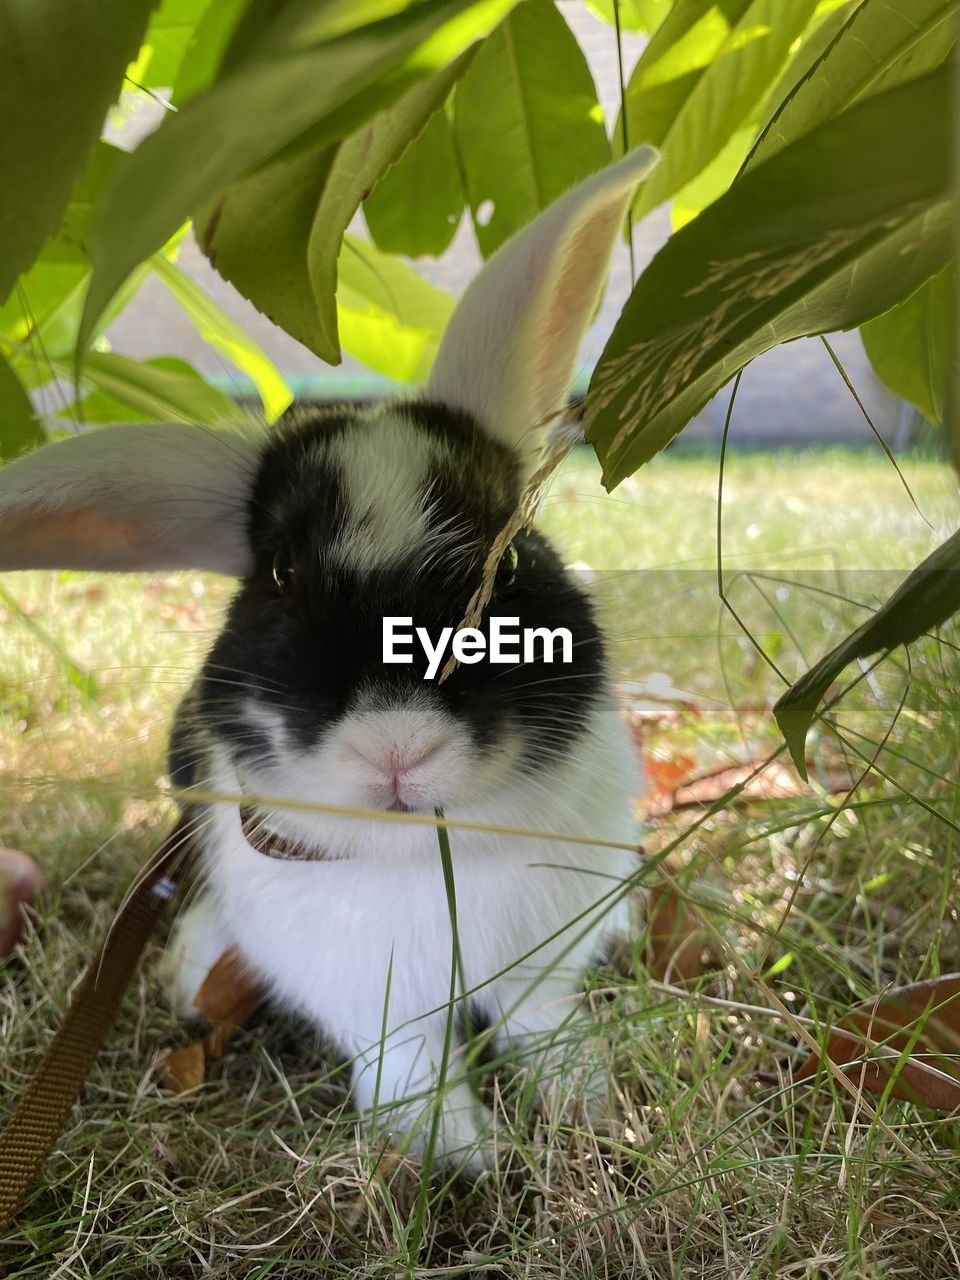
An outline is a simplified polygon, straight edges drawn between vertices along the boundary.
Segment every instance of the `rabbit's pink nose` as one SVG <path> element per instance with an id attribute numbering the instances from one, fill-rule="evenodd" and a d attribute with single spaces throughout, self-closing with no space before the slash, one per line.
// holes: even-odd
<path id="1" fill-rule="evenodd" d="M 388 776 L 395 784 L 406 775 L 427 762 L 443 748 L 447 740 L 443 739 L 424 743 L 391 744 L 382 748 L 373 748 L 365 743 L 362 747 L 352 743 L 351 749 L 355 754 L 382 773 Z"/>

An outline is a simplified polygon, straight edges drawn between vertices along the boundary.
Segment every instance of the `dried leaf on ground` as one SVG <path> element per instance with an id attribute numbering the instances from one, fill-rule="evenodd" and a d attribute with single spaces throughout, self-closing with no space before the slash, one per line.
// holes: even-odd
<path id="1" fill-rule="evenodd" d="M 162 1052 L 157 1063 L 157 1071 L 164 1086 L 177 1094 L 197 1087 L 204 1082 L 206 1061 L 220 1057 L 227 1043 L 252 1016 L 263 999 L 262 988 L 244 964 L 236 948 L 231 947 L 223 953 L 206 976 L 194 1000 L 195 1007 L 210 1023 L 210 1029 L 204 1037 L 181 1048 Z"/>
<path id="2" fill-rule="evenodd" d="M 232 947 L 223 953 L 204 980 L 193 1003 L 200 1013 L 210 1021 L 211 1029 L 206 1038 L 207 1057 L 218 1057 L 237 1030 L 249 1020 L 263 999 L 263 989 L 244 964 L 236 948 Z"/>
<path id="3" fill-rule="evenodd" d="M 667 883 L 657 883 L 650 888 L 647 912 L 647 941 L 648 945 L 647 966 L 651 976 L 662 981 L 692 980 L 705 973 L 704 954 L 709 942 L 709 935 L 697 911 Z"/>
<path id="4" fill-rule="evenodd" d="M 681 784 L 691 773 L 696 763 L 694 757 L 683 753 L 666 755 L 649 751 L 644 754 L 644 775 L 645 787 L 651 806 L 668 805 L 668 811 L 674 807 L 674 797 Z"/>
<path id="5" fill-rule="evenodd" d="M 181 1048 L 162 1052 L 157 1061 L 156 1070 L 162 1084 L 168 1091 L 179 1094 L 194 1089 L 203 1083 L 205 1076 L 205 1050 L 203 1041 L 195 1041 Z"/>
<path id="6" fill-rule="evenodd" d="M 721 767 L 680 783 L 667 792 L 654 790 L 647 808 L 648 817 L 662 817 L 677 810 L 714 804 L 735 787 L 744 786 L 735 798 L 737 802 L 765 802 L 815 795 L 814 789 L 802 781 L 792 767 L 779 761 L 774 761 L 761 770 L 762 760 L 758 759 L 739 764 Z M 811 764 L 808 769 L 820 788 L 830 794 L 842 794 L 849 790 L 853 781 L 848 770 L 836 766 L 818 770 Z M 876 783 L 875 775 L 868 775 L 861 785 Z"/>
<path id="7" fill-rule="evenodd" d="M 882 1093 L 893 1076 L 892 1096 L 920 1103 L 944 1112 L 960 1109 L 960 974 L 953 974 L 895 989 L 847 1012 L 827 1037 L 826 1051 L 831 1061 L 842 1068 L 853 1081 L 872 1093 Z M 821 1053 L 813 1053 L 793 1075 L 795 1082 L 813 1077 L 822 1063 Z M 900 1064 L 903 1053 L 909 1049 L 909 1056 Z"/>

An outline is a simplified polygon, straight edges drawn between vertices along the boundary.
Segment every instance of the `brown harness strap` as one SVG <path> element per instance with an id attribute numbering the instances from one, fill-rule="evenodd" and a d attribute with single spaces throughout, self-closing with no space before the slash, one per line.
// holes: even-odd
<path id="1" fill-rule="evenodd" d="M 119 1005 L 151 933 L 166 903 L 174 896 L 193 853 L 191 823 L 183 819 L 164 842 L 149 873 L 138 883 L 117 915 L 104 944 L 86 972 L 63 1021 L 0 1136 L 0 1232 L 6 1231 L 62 1130 L 97 1055 L 115 1019 Z"/>

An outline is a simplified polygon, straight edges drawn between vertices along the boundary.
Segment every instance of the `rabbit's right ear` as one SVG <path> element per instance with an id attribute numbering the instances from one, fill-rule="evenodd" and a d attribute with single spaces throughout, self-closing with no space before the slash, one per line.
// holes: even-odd
<path id="1" fill-rule="evenodd" d="M 242 577 L 253 567 L 248 535 L 248 509 L 264 439 L 260 428 L 226 430 L 172 423 L 140 426 L 114 426 L 90 431 L 48 446 L 0 468 L 0 571 L 37 568 L 140 571 L 189 567 Z"/>
<path id="2" fill-rule="evenodd" d="M 426 390 L 429 399 L 471 414 L 493 437 L 518 450 L 531 471 L 540 455 L 545 423 L 566 405 L 578 349 L 599 300 L 613 248 L 635 190 L 657 162 L 658 152 L 642 145 L 568 191 L 500 247 L 474 279 L 453 312 L 438 351 Z"/>

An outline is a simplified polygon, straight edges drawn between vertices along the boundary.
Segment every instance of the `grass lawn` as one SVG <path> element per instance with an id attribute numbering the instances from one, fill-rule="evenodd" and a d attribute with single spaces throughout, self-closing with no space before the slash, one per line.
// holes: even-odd
<path id="1" fill-rule="evenodd" d="M 164 1004 L 154 970 L 164 941 L 158 936 L 43 1178 L 0 1253 L 4 1277 L 379 1276 L 578 1277 L 944 1277 L 960 1275 L 960 1137 L 955 1120 L 893 1097 L 850 1096 L 829 1073 L 795 1084 L 789 1072 L 804 1060 L 799 1027 L 820 1040 L 833 1017 L 886 988 L 960 969 L 958 898 L 960 639 L 955 627 L 865 678 L 810 740 L 813 761 L 855 780 L 874 756 L 879 778 L 845 802 L 817 787 L 789 799 L 736 802 L 708 820 L 694 808 L 647 823 L 646 848 L 661 853 L 705 921 L 716 963 L 688 987 L 649 978 L 641 930 L 609 968 L 590 979 L 597 1020 L 576 1052 L 595 1055 L 610 1071 L 610 1106 L 603 1122 L 558 1122 L 549 1101 L 536 1119 L 520 1113 L 504 1078 L 500 1104 L 513 1133 L 497 1172 L 472 1188 L 437 1177 L 423 1197 L 416 1165 L 369 1146 L 354 1123 L 339 1066 L 310 1030 L 269 1012 L 240 1034 L 202 1089 L 178 1098 L 161 1091 L 152 1068 L 158 1051 L 188 1038 Z M 830 646 L 958 523 L 957 482 L 942 464 L 916 457 L 903 462 L 921 517 L 887 460 L 871 454 L 734 455 L 728 460 L 723 509 L 724 582 L 742 626 L 718 602 L 716 574 L 717 459 L 676 453 L 663 456 L 606 498 L 588 454 L 569 458 L 546 499 L 540 521 L 594 586 L 620 681 L 662 691 L 644 721 L 643 750 L 654 775 L 752 760 L 779 745 L 769 708 L 779 689 Z M 173 808 L 164 793 L 163 749 L 170 716 L 216 627 L 231 584 L 193 574 L 131 580 L 43 574 L 0 578 L 0 841 L 35 855 L 48 881 L 36 929 L 0 970 L 1 1112 L 23 1088 L 94 946 Z"/>

